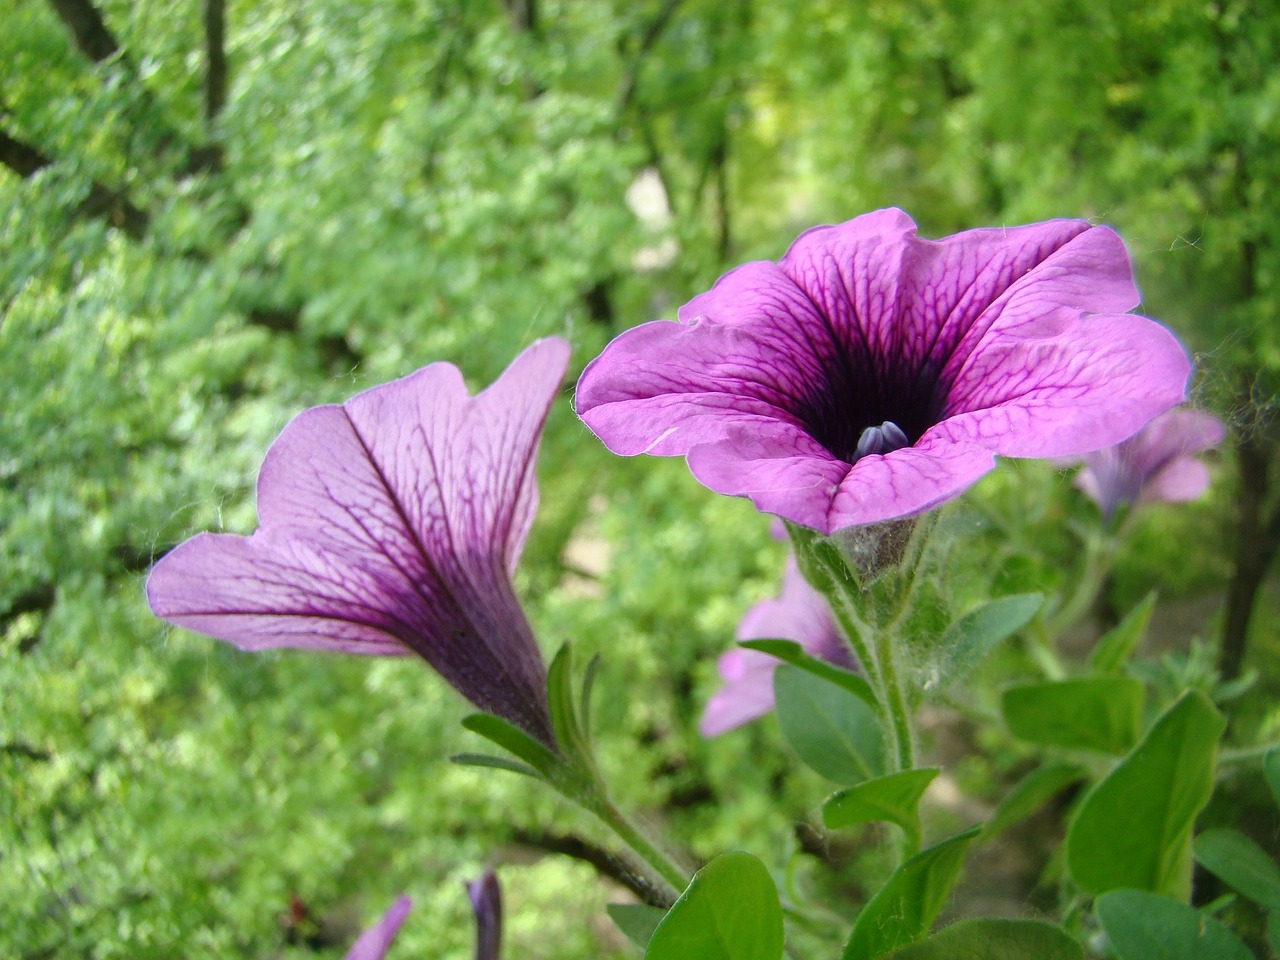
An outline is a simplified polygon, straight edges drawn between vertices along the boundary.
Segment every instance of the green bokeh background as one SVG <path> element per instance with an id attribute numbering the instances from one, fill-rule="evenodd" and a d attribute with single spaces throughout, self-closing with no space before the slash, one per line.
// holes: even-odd
<path id="1" fill-rule="evenodd" d="M 1280 265 L 1272 198 L 1280 194 L 1280 13 L 1244 1 L 961 0 L 765 3 L 743 0 L 181 2 L 6 0 L 0 37 L 0 880 L 0 949 L 19 958 L 334 957 L 402 890 L 417 901 L 395 956 L 469 957 L 471 916 L 460 883 L 497 863 L 508 900 L 509 957 L 630 957 L 602 911 L 613 890 L 586 865 L 540 850 L 569 833 L 604 839 L 535 784 L 447 763 L 447 755 L 479 746 L 457 726 L 466 706 L 421 664 L 281 652 L 251 656 L 151 620 L 140 587 L 151 558 L 196 530 L 251 531 L 253 477 L 265 447 L 293 414 L 446 358 L 482 387 L 532 338 L 556 333 L 574 344 L 571 377 L 619 330 L 673 311 L 737 261 L 778 257 L 800 230 L 889 204 L 903 206 L 930 237 L 971 226 L 1073 216 L 1111 223 L 1128 240 L 1147 312 L 1175 328 L 1200 364 L 1192 393 L 1232 428 L 1206 500 L 1142 516 L 1109 588 L 1108 602 L 1122 612 L 1155 587 L 1174 599 L 1199 598 L 1206 641 L 1232 568 L 1238 484 L 1230 448 L 1243 440 L 1274 453 Z M 603 658 L 597 718 L 605 764 L 623 803 L 661 824 L 696 856 L 747 848 L 779 871 L 805 843 L 822 782 L 793 766 L 770 719 L 708 745 L 694 727 L 740 613 L 776 588 L 785 551 L 748 503 L 711 496 L 676 462 L 613 459 L 571 414 L 568 389 L 553 408 L 539 467 L 543 506 L 517 581 L 547 653 L 565 639 Z M 1062 473 L 1043 464 L 1009 464 L 982 484 L 966 509 L 1003 521 L 964 545 L 966 562 L 1018 585 L 1057 586 L 1073 558 L 1065 524 L 1095 519 Z M 1263 677 L 1241 706 L 1239 735 L 1275 736 L 1279 590 L 1264 586 L 1246 663 Z M 831 872 L 798 858 L 801 881 L 830 885 L 852 913 L 868 854 L 854 850 Z M 210 111 L 206 15 L 225 17 L 225 104 Z M 66 10 L 95 11 L 117 48 L 95 62 L 67 29 Z M 960 762 L 960 779 L 980 794 L 1003 774 L 1000 757 Z M 975 680 L 977 703 L 1016 665 L 999 659 Z M 1185 653 L 1190 636 L 1172 626 L 1163 646 Z M 286 921 L 295 897 L 307 918 Z"/>

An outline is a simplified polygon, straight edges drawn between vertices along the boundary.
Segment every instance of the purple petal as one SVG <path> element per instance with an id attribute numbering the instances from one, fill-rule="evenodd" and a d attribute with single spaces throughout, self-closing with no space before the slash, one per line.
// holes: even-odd
<path id="1" fill-rule="evenodd" d="M 468 699 L 550 743 L 541 657 L 509 580 L 537 506 L 533 461 L 543 421 L 567 364 L 568 344 L 551 338 L 525 349 L 496 383 L 473 398 L 453 365 L 435 363 L 405 378 L 365 391 L 345 403 L 306 410 L 287 426 L 268 451 L 258 481 L 259 529 L 251 537 L 203 533 L 176 548 L 155 566 L 147 583 L 147 597 L 156 616 L 251 650 L 289 646 L 372 654 L 419 653 Z"/>
<path id="2" fill-rule="evenodd" d="M 1077 476 L 1076 483 L 1084 492 L 1098 503 L 1104 516 L 1109 518 L 1120 505 L 1159 501 L 1178 502 L 1194 499 L 1204 492 L 1210 482 L 1207 470 L 1194 456 L 1220 443 L 1226 433 L 1221 423 L 1212 415 L 1192 410 L 1173 410 L 1155 418 L 1133 436 L 1115 445 L 1082 455 L 1084 467 Z"/>
<path id="3" fill-rule="evenodd" d="M 1087 316 L 1057 337 L 1027 340 L 1004 338 L 988 343 L 973 357 L 948 397 L 947 412 L 951 415 L 935 428 L 937 435 L 980 443 L 1001 455 L 1019 457 L 1058 457 L 1115 443 L 1129 436 L 1154 416 L 1183 400 L 1191 364 L 1172 334 L 1147 319 L 1132 315 Z"/>
<path id="4" fill-rule="evenodd" d="M 1140 499 L 1144 501 L 1177 503 L 1194 500 L 1204 493 L 1210 482 L 1209 471 L 1202 462 L 1189 458 L 1174 461 L 1152 475 L 1143 487 Z"/>
<path id="5" fill-rule="evenodd" d="M 363 933 L 345 956 L 344 960 L 383 960 L 387 951 L 395 939 L 408 914 L 412 904 L 410 899 L 404 896 L 399 896 L 379 921 Z"/>
<path id="6" fill-rule="evenodd" d="M 500 888 L 495 872 L 487 869 L 479 879 L 465 884 L 475 916 L 477 930 L 475 960 L 498 960 L 500 954 L 502 925 L 502 905 Z"/>
<path id="7" fill-rule="evenodd" d="M 758 651 L 743 649 L 728 650 L 719 658 L 717 667 L 724 684 L 708 700 L 698 726 L 701 735 L 708 738 L 720 735 L 770 712 L 774 705 L 772 678 L 778 662 L 775 658 Z"/>
<path id="8" fill-rule="evenodd" d="M 956 495 L 993 466 L 994 456 L 1050 456 L 1096 449 L 1126 437 L 1183 397 L 1189 364 L 1176 339 L 1148 319 L 1119 314 L 1138 303 L 1128 258 L 1115 232 L 1079 221 L 1058 221 L 1015 228 L 973 230 L 937 241 L 919 239 L 913 222 L 899 210 L 886 210 L 804 233 L 778 263 L 757 262 L 738 267 L 680 310 L 681 324 L 654 322 L 624 333 L 588 366 L 579 383 L 576 407 L 583 420 L 614 452 L 686 456 L 697 479 L 718 492 L 750 497 L 759 508 L 822 532 L 916 514 Z M 869 427 L 897 439 L 892 448 L 863 440 Z"/>
<path id="9" fill-rule="evenodd" d="M 788 557 L 781 590 L 777 597 L 761 601 L 748 610 L 739 623 L 736 636 L 739 641 L 758 639 L 788 639 L 796 641 L 810 654 L 842 667 L 852 668 L 853 660 L 836 626 L 825 600 L 801 575 L 793 557 Z M 700 734 L 707 737 L 716 736 L 769 712 L 774 706 L 772 679 L 779 660 L 755 650 L 735 648 L 721 655 L 717 666 L 724 685 L 708 701 L 699 725 Z"/>

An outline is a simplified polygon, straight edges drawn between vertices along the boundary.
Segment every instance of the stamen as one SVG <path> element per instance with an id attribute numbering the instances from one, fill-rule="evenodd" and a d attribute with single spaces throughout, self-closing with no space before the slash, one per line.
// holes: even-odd
<path id="1" fill-rule="evenodd" d="M 870 455 L 882 455 L 909 446 L 911 441 L 902 429 L 891 421 L 885 421 L 879 426 L 866 427 L 861 434 L 855 449 L 854 460 Z"/>

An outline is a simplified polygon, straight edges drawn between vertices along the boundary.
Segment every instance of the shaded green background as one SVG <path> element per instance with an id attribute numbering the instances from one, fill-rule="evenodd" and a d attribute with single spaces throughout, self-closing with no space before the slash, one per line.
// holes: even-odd
<path id="1" fill-rule="evenodd" d="M 293 413 L 447 358 L 483 386 L 532 338 L 557 333 L 573 342 L 575 373 L 619 330 L 674 310 L 736 261 L 778 256 L 801 229 L 894 203 L 932 237 L 970 226 L 1071 216 L 1111 223 L 1127 238 L 1148 313 L 1174 326 L 1200 362 L 1193 394 L 1232 428 L 1207 501 L 1142 517 L 1108 597 L 1122 611 L 1156 585 L 1170 595 L 1207 594 L 1211 612 L 1232 582 L 1238 619 L 1262 586 L 1247 659 L 1264 681 L 1241 709 L 1243 731 L 1273 735 L 1277 592 L 1264 575 L 1280 541 L 1277 428 L 1280 141 L 1280 15 L 1255 2 L 944 0 L 781 4 L 735 0 L 446 2 L 6 0 L 0 49 L 0 942 L 20 957 L 335 957 L 400 890 L 418 900 L 398 950 L 403 956 L 468 957 L 472 933 L 461 881 L 497 862 L 509 899 L 508 954 L 525 958 L 627 956 L 601 908 L 610 894 L 587 865 L 541 854 L 584 825 L 531 785 L 443 761 L 477 745 L 456 726 L 465 706 L 420 664 L 281 653 L 251 656 L 153 622 L 141 601 L 141 579 L 154 556 L 197 529 L 252 530 L 252 480 L 264 448 Z M 748 504 L 703 492 L 676 461 L 616 461 L 572 417 L 567 390 L 554 408 L 540 466 L 544 506 L 518 580 L 547 651 L 564 639 L 605 655 L 598 722 L 619 793 L 703 857 L 735 845 L 779 867 L 800 848 L 822 784 L 792 770 L 771 719 L 708 747 L 693 728 L 741 611 L 777 586 L 783 551 Z M 1013 520 L 1037 555 L 1009 575 L 1053 587 L 1072 556 L 1065 521 L 1091 522 L 1090 509 L 1051 468 L 1017 464 L 985 482 L 974 501 Z M 814 878 L 857 902 L 857 862 Z M 1219 614 L 1204 629 L 1213 641 L 1231 621 Z M 307 918 L 286 920 L 295 897 Z"/>

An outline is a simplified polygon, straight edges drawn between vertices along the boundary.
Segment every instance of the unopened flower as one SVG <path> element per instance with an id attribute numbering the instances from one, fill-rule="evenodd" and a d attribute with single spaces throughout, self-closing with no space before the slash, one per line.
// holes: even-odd
<path id="1" fill-rule="evenodd" d="M 170 622 L 254 650 L 285 646 L 381 655 L 419 654 L 476 707 L 503 717 L 549 745 L 554 743 L 545 700 L 545 670 L 532 631 L 514 593 L 511 576 L 536 509 L 534 458 L 540 431 L 567 364 L 568 344 L 548 338 L 527 348 L 492 386 L 471 398 L 456 367 L 434 363 L 400 380 L 367 390 L 342 404 L 308 409 L 289 423 L 267 452 L 257 483 L 258 530 L 250 536 L 202 533 L 178 546 L 155 566 L 145 588 L 153 612 Z"/>
<path id="2" fill-rule="evenodd" d="M 345 956 L 343 960 L 383 960 L 405 920 L 412 905 L 410 899 L 404 896 L 399 896 L 378 922 L 363 933 Z"/>
<path id="3" fill-rule="evenodd" d="M 1220 444 L 1225 432 L 1222 423 L 1210 414 L 1193 410 L 1173 410 L 1155 418 L 1133 436 L 1119 444 L 1085 454 L 1078 459 L 1085 464 L 1076 477 L 1076 485 L 1098 504 L 1104 517 L 1109 519 L 1121 505 L 1133 505 L 1148 502 L 1178 502 L 1196 499 L 1209 485 L 1208 471 L 1197 455 Z"/>
<path id="4" fill-rule="evenodd" d="M 1107 228 L 1066 220 L 1015 227 L 971 230 L 937 241 L 919 239 L 912 219 L 891 208 L 804 233 L 779 262 L 748 262 L 680 309 L 679 322 L 655 321 L 625 332 L 589 365 L 579 382 L 575 407 L 584 421 L 615 454 L 685 455 L 695 477 L 716 492 L 749 497 L 758 508 L 823 533 L 918 514 L 956 495 L 993 467 L 995 456 L 1048 457 L 1076 454 L 1120 441 L 1183 398 L 1189 360 L 1173 336 L 1153 321 L 1127 313 L 1139 300 L 1120 237 Z"/>
<path id="5" fill-rule="evenodd" d="M 476 925 L 476 939 L 475 960 L 499 960 L 502 930 L 502 911 L 501 890 L 495 873 L 491 869 L 485 871 L 480 878 L 465 885 L 475 915 Z"/>
<path id="6" fill-rule="evenodd" d="M 852 668 L 853 662 L 825 600 L 802 576 L 793 557 L 789 556 L 779 596 L 758 602 L 740 620 L 736 634 L 738 641 L 761 639 L 784 639 L 796 641 L 811 655 L 845 668 Z M 699 732 L 706 737 L 716 736 L 768 713 L 774 707 L 773 676 L 779 660 L 762 652 L 743 648 L 735 648 L 722 654 L 718 662 L 718 672 L 725 683 L 708 701 L 699 724 Z"/>

